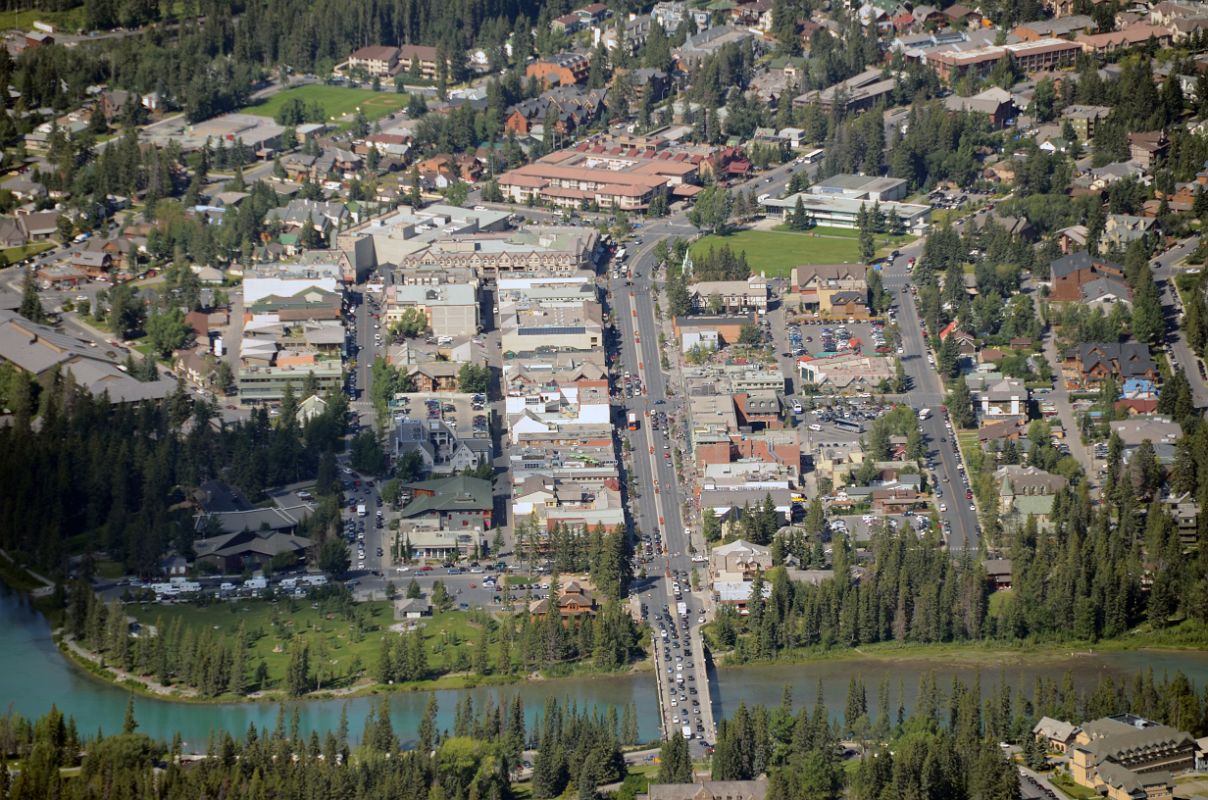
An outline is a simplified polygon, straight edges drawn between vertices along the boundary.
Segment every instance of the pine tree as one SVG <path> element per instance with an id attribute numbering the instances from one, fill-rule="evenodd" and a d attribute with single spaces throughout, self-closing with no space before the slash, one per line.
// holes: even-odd
<path id="1" fill-rule="evenodd" d="M 658 783 L 690 783 L 692 779 L 692 767 L 688 749 L 687 742 L 680 731 L 676 730 L 669 739 L 665 740 L 661 747 L 660 754 L 660 763 L 657 780 Z"/>

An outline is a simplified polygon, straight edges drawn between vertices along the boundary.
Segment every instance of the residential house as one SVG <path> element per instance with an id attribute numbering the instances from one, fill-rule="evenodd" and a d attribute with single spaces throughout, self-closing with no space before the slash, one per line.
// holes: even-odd
<path id="1" fill-rule="evenodd" d="M 982 561 L 982 566 L 988 582 L 992 585 L 995 591 L 1011 590 L 1013 577 L 1011 560 L 1003 558 L 987 558 Z"/>
<path id="2" fill-rule="evenodd" d="M 1083 286 L 1104 277 L 1119 280 L 1123 279 L 1123 267 L 1107 259 L 1092 255 L 1085 251 L 1078 251 L 1058 258 L 1050 264 L 1052 287 L 1049 300 L 1057 302 L 1080 302 L 1083 298 Z"/>
<path id="3" fill-rule="evenodd" d="M 769 570 L 773 565 L 769 548 L 754 544 L 745 540 L 739 539 L 714 548 L 709 552 L 709 567 L 711 580 L 737 581 L 751 581 L 757 573 Z"/>
<path id="4" fill-rule="evenodd" d="M 967 98 L 953 94 L 944 99 L 945 108 L 952 113 L 969 112 L 985 114 L 990 121 L 993 128 L 1000 129 L 1004 127 L 1019 113 L 1011 93 L 997 87 L 992 87 Z"/>
<path id="5" fill-rule="evenodd" d="M 1137 162 L 1146 170 L 1151 170 L 1157 161 L 1164 158 L 1169 148 L 1169 139 L 1163 130 L 1129 133 L 1127 137 L 1131 159 Z"/>
<path id="6" fill-rule="evenodd" d="M 1101 243 L 1107 246 L 1123 250 L 1133 241 L 1147 237 L 1152 238 L 1160 232 L 1159 222 L 1156 218 L 1126 214 L 1108 214 L 1105 220 Z"/>
<path id="7" fill-rule="evenodd" d="M 1004 378 L 996 383 L 978 391 L 975 398 L 979 406 L 980 414 L 984 417 L 1013 416 L 1026 416 L 1029 396 L 1029 392 L 1022 380 L 1014 378 Z"/>
<path id="8" fill-rule="evenodd" d="M 1068 388 L 1097 389 L 1103 380 L 1110 377 L 1120 384 L 1132 378 L 1141 378 L 1156 382 L 1161 377 L 1158 367 L 1151 357 L 1148 345 L 1140 342 L 1129 341 L 1120 343 L 1082 343 L 1067 352 L 1061 369 Z"/>

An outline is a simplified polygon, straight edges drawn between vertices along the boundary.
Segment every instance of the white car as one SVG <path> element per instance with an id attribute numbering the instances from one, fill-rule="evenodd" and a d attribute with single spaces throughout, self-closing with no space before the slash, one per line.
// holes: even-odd
<path id="1" fill-rule="evenodd" d="M 940 504 L 939 508 L 940 512 L 945 513 L 948 511 L 946 504 Z"/>

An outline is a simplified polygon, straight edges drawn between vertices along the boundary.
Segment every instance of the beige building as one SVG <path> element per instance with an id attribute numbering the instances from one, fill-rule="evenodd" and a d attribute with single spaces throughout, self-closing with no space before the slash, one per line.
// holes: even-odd
<path id="1" fill-rule="evenodd" d="M 1195 764 L 1196 743 L 1189 734 L 1164 725 L 1157 724 L 1132 714 L 1122 714 L 1085 723 L 1075 735 L 1073 745 L 1068 749 L 1070 774 L 1077 784 L 1100 792 L 1111 800 L 1165 800 L 1173 795 L 1172 773 L 1193 769 Z"/>
<path id="2" fill-rule="evenodd" d="M 691 300 L 695 310 L 716 313 L 731 313 L 751 311 L 762 313 L 767 311 L 770 298 L 769 284 L 765 276 L 752 274 L 747 280 L 725 281 L 704 281 L 693 284 L 690 288 Z"/>
<path id="3" fill-rule="evenodd" d="M 349 70 L 360 69 L 372 77 L 384 77 L 391 74 L 397 66 L 399 57 L 399 48 L 390 46 L 376 45 L 361 48 L 352 53 L 347 63 Z"/>
<path id="4" fill-rule="evenodd" d="M 480 308 L 478 296 L 474 288 L 468 285 L 449 284 L 438 286 L 392 286 L 388 288 L 384 313 L 387 324 L 391 325 L 400 320 L 408 309 L 417 309 L 423 312 L 428 320 L 430 330 L 434 336 L 443 337 L 473 336 L 479 332 L 480 322 Z"/>
<path id="5" fill-rule="evenodd" d="M 740 539 L 712 549 L 709 555 L 710 572 L 711 580 L 727 582 L 752 580 L 757 573 L 771 569 L 772 559 L 768 548 Z"/>
<path id="6" fill-rule="evenodd" d="M 582 302 L 577 304 L 549 307 L 530 307 L 512 306 L 501 309 L 502 351 L 514 354 L 571 350 L 593 350 L 603 345 L 603 328 L 602 309 L 597 302 Z"/>

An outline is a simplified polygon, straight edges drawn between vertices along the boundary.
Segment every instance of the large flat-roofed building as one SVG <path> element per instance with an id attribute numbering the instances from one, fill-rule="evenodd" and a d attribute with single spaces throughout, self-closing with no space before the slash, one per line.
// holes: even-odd
<path id="1" fill-rule="evenodd" d="M 553 226 L 539 226 L 514 229 L 509 226 L 509 212 L 464 209 L 436 204 L 421 210 L 405 207 L 347 230 L 339 235 L 338 245 L 359 276 L 382 264 L 396 264 L 396 283 L 434 283 L 439 281 L 426 278 L 414 281 L 407 277 L 415 274 L 436 275 L 443 271 L 467 269 L 485 278 L 511 273 L 557 275 L 570 275 L 582 270 L 594 270 L 594 261 L 599 241 L 598 232 L 589 228 Z"/>
<path id="2" fill-rule="evenodd" d="M 1021 70 L 1027 72 L 1050 70 L 1072 66 L 1083 49 L 1078 43 L 1056 38 L 1043 38 L 1035 40 L 1003 45 L 990 45 L 965 49 L 954 47 L 926 52 L 926 60 L 943 80 L 953 81 L 970 72 L 979 76 L 988 74 L 999 61 L 1010 55 Z"/>
<path id="3" fill-rule="evenodd" d="M 320 394 L 342 391 L 343 383 L 343 369 L 340 360 L 311 360 L 310 363 L 241 366 L 236 374 L 239 399 L 242 403 L 275 402 L 282 400 L 287 384 L 292 384 L 294 392 L 300 392 L 309 377 L 313 375 L 318 384 Z M 282 357 L 282 362 L 289 359 Z"/>
<path id="4" fill-rule="evenodd" d="M 852 229 L 857 229 L 861 208 L 871 209 L 875 201 L 856 199 L 840 196 L 826 196 L 809 193 L 797 193 L 784 198 L 771 197 L 762 202 L 767 216 L 780 216 L 787 220 L 794 213 L 800 198 L 802 208 L 811 222 L 816 225 Z M 896 202 L 880 202 L 880 211 L 885 214 L 895 213 L 907 230 L 916 233 L 924 233 L 929 225 L 931 206 Z"/>
<path id="5" fill-rule="evenodd" d="M 244 305 L 248 313 L 256 315 L 275 313 L 281 321 L 338 319 L 341 313 L 342 295 L 336 279 L 328 277 L 310 278 L 246 278 L 243 284 Z"/>
<path id="6" fill-rule="evenodd" d="M 825 196 L 839 196 L 853 199 L 880 202 L 900 200 L 908 195 L 908 186 L 906 181 L 898 178 L 841 173 L 822 179 L 809 188 L 810 193 Z"/>
<path id="7" fill-rule="evenodd" d="M 603 323 L 601 306 L 594 302 L 585 302 L 571 305 L 525 307 L 519 305 L 501 309 L 502 352 L 515 354 L 561 350 L 590 350 L 603 346 Z"/>
<path id="8" fill-rule="evenodd" d="M 427 79 L 436 78 L 438 51 L 436 47 L 423 45 L 405 44 L 399 49 L 398 64 L 399 71 L 417 75 Z"/>
<path id="9" fill-rule="evenodd" d="M 856 111 L 870 108 L 880 100 L 894 91 L 897 81 L 893 75 L 883 75 L 880 69 L 871 69 L 825 89 L 808 92 L 793 99 L 794 108 L 816 104 L 826 111 L 834 110 L 838 106 L 847 111 Z"/>
<path id="10" fill-rule="evenodd" d="M 463 284 L 450 284 L 438 286 L 392 286 L 387 288 L 384 318 L 387 324 L 391 325 L 400 320 L 407 309 L 417 309 L 423 312 L 433 335 L 453 337 L 472 336 L 478 333 L 480 324 L 479 301 L 475 287 Z"/>
<path id="11" fill-rule="evenodd" d="M 690 149 L 626 147 L 620 144 L 582 143 L 574 148 L 558 151 L 529 164 L 506 172 L 499 179 L 500 188 L 508 200 L 519 203 L 538 199 L 561 207 L 577 209 L 585 205 L 626 210 L 645 209 L 657 191 L 668 191 L 675 196 L 690 196 L 697 191 L 701 165 L 708 155 Z"/>

